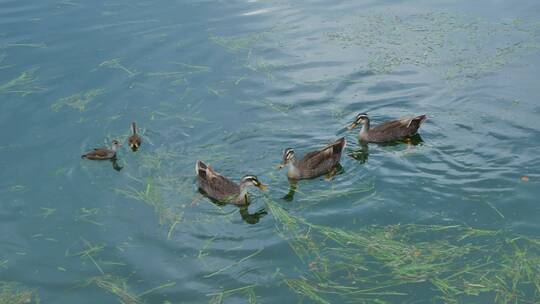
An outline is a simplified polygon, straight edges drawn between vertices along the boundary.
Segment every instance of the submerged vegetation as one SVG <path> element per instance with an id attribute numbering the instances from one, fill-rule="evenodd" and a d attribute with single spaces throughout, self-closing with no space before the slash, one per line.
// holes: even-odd
<path id="1" fill-rule="evenodd" d="M 8 93 L 19 94 L 23 97 L 30 94 L 42 92 L 46 90 L 45 88 L 40 86 L 36 85 L 37 77 L 35 75 L 38 68 L 33 68 L 23 72 L 17 77 L 0 85 L 0 94 L 4 94 Z"/>
<path id="2" fill-rule="evenodd" d="M 0 304 L 39 304 L 40 300 L 38 296 L 35 291 L 27 289 L 16 283 L 10 282 L 6 282 L 0 281 Z"/>
<path id="3" fill-rule="evenodd" d="M 252 304 L 257 303 L 257 297 L 254 290 L 257 285 L 254 284 L 249 285 L 233 289 L 222 291 L 221 292 L 208 294 L 211 298 L 208 304 L 222 304 L 226 298 L 239 295 L 243 296 L 247 298 L 247 303 Z"/>
<path id="4" fill-rule="evenodd" d="M 415 285 L 433 293 L 422 298 L 437 298 L 446 303 L 461 303 L 474 295 L 491 303 L 535 303 L 540 296 L 540 240 L 521 236 L 511 238 L 502 231 L 488 231 L 460 225 L 443 226 L 437 225 L 394 225 L 383 227 L 374 226 L 354 232 L 336 228 L 317 225 L 290 214 L 273 201 L 267 201 L 275 220 L 278 233 L 288 241 L 292 249 L 305 266 L 305 270 L 300 273 L 297 278 L 284 278 L 286 285 L 302 297 L 308 298 L 317 303 L 332 303 L 336 300 L 372 303 L 383 303 L 399 301 L 416 296 L 410 292 Z"/>
<path id="5" fill-rule="evenodd" d="M 97 277 L 91 278 L 88 283 L 90 284 L 94 284 L 100 288 L 117 297 L 121 304 L 141 304 L 145 303 L 143 297 L 156 291 L 162 289 L 172 287 L 176 285 L 174 282 L 166 283 L 143 292 L 136 295 L 131 289 L 126 278 L 110 275 L 105 275 Z"/>
<path id="6" fill-rule="evenodd" d="M 137 73 L 137 72 L 129 69 L 120 63 L 120 59 L 118 58 L 114 58 L 116 59 L 107 60 L 98 65 L 100 66 L 98 67 L 104 67 L 114 69 L 118 69 L 125 72 L 128 76 L 128 77 L 132 77 L 138 74 Z"/>
<path id="7" fill-rule="evenodd" d="M 84 92 L 74 94 L 70 96 L 59 99 L 55 103 L 51 105 L 51 109 L 56 112 L 65 107 L 76 109 L 82 112 L 86 110 L 88 104 L 104 93 L 106 91 L 103 89 L 94 89 Z"/>

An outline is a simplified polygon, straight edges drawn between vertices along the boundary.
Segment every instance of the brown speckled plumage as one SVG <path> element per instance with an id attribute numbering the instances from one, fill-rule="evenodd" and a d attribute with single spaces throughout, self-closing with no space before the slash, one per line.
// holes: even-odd
<path id="1" fill-rule="evenodd" d="M 305 179 L 314 178 L 330 172 L 335 169 L 340 160 L 344 148 L 346 144 L 345 138 L 341 138 L 319 150 L 310 152 L 304 155 L 305 156 L 297 161 L 294 157 L 294 151 L 289 148 L 284 151 L 282 166 L 288 166 L 287 176 L 292 179 Z"/>
<path id="2" fill-rule="evenodd" d="M 133 152 L 137 151 L 141 145 L 142 141 L 141 137 L 137 134 L 137 130 L 136 123 L 134 122 L 133 121 L 131 125 L 132 133 L 132 134 L 128 139 L 129 146 Z"/>
<path id="3" fill-rule="evenodd" d="M 427 115 L 421 115 L 413 117 L 405 117 L 390 121 L 385 122 L 370 129 L 370 121 L 366 113 L 359 113 L 356 118 L 349 128 L 351 129 L 362 123 L 362 128 L 359 133 L 359 138 L 361 141 L 375 143 L 381 143 L 401 140 L 415 135 L 423 122 L 427 119 Z"/>
<path id="4" fill-rule="evenodd" d="M 196 164 L 196 170 L 199 189 L 207 196 L 212 199 L 221 202 L 231 203 L 239 205 L 249 204 L 249 198 L 245 189 L 247 186 L 254 185 L 264 190 L 266 186 L 260 183 L 256 176 L 248 175 L 243 177 L 240 185 L 214 171 L 210 166 L 199 160 Z"/>
<path id="5" fill-rule="evenodd" d="M 108 160 L 115 159 L 116 157 L 116 150 L 119 144 L 119 142 L 115 140 L 113 140 L 112 145 L 112 149 L 104 148 L 96 148 L 81 155 L 81 158 L 83 158 L 91 160 Z"/>

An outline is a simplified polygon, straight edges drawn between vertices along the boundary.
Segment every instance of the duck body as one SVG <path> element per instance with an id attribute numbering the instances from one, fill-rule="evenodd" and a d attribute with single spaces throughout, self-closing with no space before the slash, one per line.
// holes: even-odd
<path id="1" fill-rule="evenodd" d="M 142 141 L 142 139 L 139 134 L 138 136 L 136 124 L 135 122 L 132 122 L 131 126 L 132 132 L 132 134 L 128 139 L 129 146 L 133 152 L 137 151 L 141 145 Z"/>
<path id="2" fill-rule="evenodd" d="M 287 178 L 295 180 L 314 178 L 329 173 L 335 169 L 339 162 L 346 143 L 345 138 L 341 138 L 319 150 L 310 152 L 306 154 L 300 159 L 297 160 L 294 156 L 294 151 L 289 148 L 284 151 L 283 161 L 281 167 L 287 166 Z"/>
<path id="3" fill-rule="evenodd" d="M 370 121 L 366 113 L 362 113 L 357 116 L 355 122 L 348 128 L 351 129 L 362 123 L 362 127 L 358 136 L 360 141 L 372 143 L 383 143 L 401 140 L 415 135 L 423 122 L 427 119 L 427 115 L 422 115 L 411 117 L 404 117 L 394 120 L 385 122 L 370 129 Z"/>
<path id="4" fill-rule="evenodd" d="M 196 164 L 196 167 L 198 186 L 202 193 L 208 197 L 219 202 L 236 204 L 237 205 L 244 205 L 249 204 L 249 197 L 247 191 L 248 186 L 253 185 L 264 190 L 267 186 L 262 185 L 255 176 L 249 175 L 243 177 L 240 185 L 214 171 L 210 166 L 199 160 Z"/>
<path id="5" fill-rule="evenodd" d="M 83 158 L 91 160 L 111 160 L 116 159 L 117 154 L 116 152 L 117 148 L 119 145 L 118 141 L 114 140 L 113 144 L 111 149 L 105 148 L 96 148 L 81 155 L 81 158 Z"/>

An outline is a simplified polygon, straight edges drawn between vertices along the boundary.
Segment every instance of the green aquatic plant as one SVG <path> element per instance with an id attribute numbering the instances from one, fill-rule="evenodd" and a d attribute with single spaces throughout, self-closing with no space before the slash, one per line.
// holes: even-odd
<path id="1" fill-rule="evenodd" d="M 165 283 L 159 286 L 150 289 L 141 293 L 137 294 L 131 291 L 127 278 L 121 278 L 123 277 L 108 274 L 100 276 L 91 278 L 88 282 L 88 284 L 94 284 L 100 288 L 104 289 L 109 293 L 115 295 L 122 304 L 141 304 L 145 303 L 143 297 L 149 294 L 153 293 L 158 290 L 175 286 L 177 284 L 174 282 Z"/>
<path id="2" fill-rule="evenodd" d="M 277 231 L 287 242 L 306 268 L 298 274 L 298 278 L 284 278 L 288 287 L 302 297 L 308 298 L 317 303 L 332 303 L 337 300 L 372 303 L 379 301 L 395 302 L 410 297 L 409 289 L 427 288 L 435 297 L 446 303 L 461 303 L 465 298 L 479 296 L 490 298 L 493 303 L 506 303 L 510 302 L 531 303 L 540 296 L 540 240 L 521 236 L 510 240 L 504 231 L 483 230 L 461 225 L 394 225 L 383 227 L 373 226 L 354 231 L 312 224 L 300 217 L 293 216 L 271 200 L 267 204 L 276 221 Z"/>
<path id="3" fill-rule="evenodd" d="M 350 20 L 342 28 L 327 34 L 329 40 L 337 43 L 344 48 L 360 48 L 367 54 L 366 63 L 363 68 L 376 73 L 388 73 L 403 65 L 412 65 L 437 71 L 448 82 L 461 82 L 479 78 L 499 69 L 523 55 L 540 50 L 540 46 L 535 33 L 537 25 L 514 21 L 508 22 L 493 22 L 480 18 L 443 12 L 429 12 L 409 15 L 398 15 L 383 13 L 363 13 Z"/>
<path id="4" fill-rule="evenodd" d="M 129 185 L 126 189 L 120 189 L 118 188 L 114 189 L 115 192 L 124 196 L 130 198 L 143 202 L 153 208 L 155 214 L 158 216 L 160 225 L 164 225 L 168 226 L 167 238 L 170 239 L 176 227 L 183 220 L 183 212 L 179 212 L 175 210 L 170 206 L 166 205 L 161 193 L 162 189 L 160 185 L 159 177 L 157 178 L 148 177 L 143 183 L 144 185 L 144 189 L 139 190 Z"/>
<path id="5" fill-rule="evenodd" d="M 159 71 L 147 73 L 146 75 L 152 77 L 158 77 L 169 81 L 170 85 L 175 86 L 184 86 L 189 84 L 188 77 L 196 74 L 207 73 L 212 71 L 211 67 L 205 66 L 195 65 L 179 62 L 169 62 L 175 70 L 169 71 Z"/>
<path id="6" fill-rule="evenodd" d="M 114 69 L 118 69 L 127 73 L 128 77 L 132 77 L 138 74 L 137 73 L 137 72 L 132 71 L 120 63 L 120 59 L 118 58 L 114 58 L 116 59 L 107 60 L 99 64 L 99 67 L 104 67 Z"/>
<path id="7" fill-rule="evenodd" d="M 206 294 L 211 297 L 208 304 L 222 304 L 226 298 L 234 296 L 241 295 L 247 297 L 247 303 L 252 304 L 257 304 L 257 298 L 254 289 L 258 285 L 254 284 L 249 285 L 233 289 L 226 290 L 219 292 Z"/>
<path id="8" fill-rule="evenodd" d="M 85 111 L 89 103 L 90 103 L 106 91 L 103 89 L 92 89 L 85 92 L 83 92 L 64 97 L 58 100 L 53 104 L 51 105 L 51 109 L 56 112 L 65 107 L 67 107 L 79 110 L 81 112 Z"/>
<path id="9" fill-rule="evenodd" d="M 234 263 L 222 268 L 204 276 L 204 278 L 209 278 L 219 274 L 242 263 L 247 260 L 259 254 L 262 250 L 263 249 L 260 249 L 247 256 Z"/>
<path id="10" fill-rule="evenodd" d="M 24 287 L 17 283 L 0 281 L 0 304 L 37 304 L 41 303 L 39 298 L 37 294 L 34 290 L 30 290 Z"/>
<path id="11" fill-rule="evenodd" d="M 127 283 L 127 279 L 116 276 L 110 275 L 102 275 L 104 276 L 95 277 L 90 279 L 89 283 L 94 284 L 112 294 L 116 296 L 122 304 L 140 304 L 144 303 L 142 299 L 138 296 L 130 292 L 129 287 Z"/>
<path id="12" fill-rule="evenodd" d="M 290 111 L 294 109 L 296 105 L 292 104 L 288 104 L 283 102 L 276 102 L 266 99 L 262 100 L 247 100 L 237 101 L 238 104 L 247 105 L 255 107 L 267 108 L 266 109 L 280 113 L 284 115 L 288 115 Z"/>
<path id="13" fill-rule="evenodd" d="M 100 254 L 104 250 L 106 246 L 102 244 L 98 244 L 98 245 L 92 243 L 81 237 L 81 240 L 84 245 L 84 249 L 80 251 L 75 253 L 71 253 L 70 250 L 66 251 L 66 256 L 73 257 L 73 256 L 77 256 L 81 258 L 86 260 L 87 259 L 91 261 L 96 267 L 101 274 L 105 274 L 105 273 L 100 265 L 96 260 L 96 255 Z"/>
<path id="14" fill-rule="evenodd" d="M 83 208 L 85 207 L 81 208 L 77 211 L 76 220 L 77 221 L 85 222 L 93 224 L 99 226 L 103 226 L 103 224 L 91 218 L 97 215 L 98 217 L 101 211 L 99 208 Z"/>
<path id="15" fill-rule="evenodd" d="M 264 31 L 263 33 L 259 33 L 243 35 L 231 36 L 224 36 L 210 35 L 209 40 L 231 51 L 250 50 L 267 35 Z"/>
<path id="16" fill-rule="evenodd" d="M 42 211 L 40 215 L 42 217 L 45 219 L 52 215 L 56 212 L 56 209 L 54 208 L 40 207 L 41 211 Z"/>
<path id="17" fill-rule="evenodd" d="M 45 48 L 48 46 L 44 43 L 7 43 L 5 44 L 0 44 L 0 49 L 5 49 L 18 47 L 37 48 Z"/>
<path id="18" fill-rule="evenodd" d="M 5 59 L 6 58 L 6 54 L 4 53 L 0 53 L 0 64 L 2 64 L 2 63 Z M 0 65 L 0 70 L 2 69 L 6 69 L 14 66 L 12 65 L 3 65 L 5 66 Z"/>
<path id="19" fill-rule="evenodd" d="M 39 93 L 45 91 L 46 89 L 35 84 L 37 80 L 37 76 L 34 75 L 39 68 L 33 68 L 23 72 L 17 77 L 3 84 L 0 84 L 0 94 L 4 94 L 8 93 L 19 94 L 24 97 L 24 96 L 35 93 Z"/>

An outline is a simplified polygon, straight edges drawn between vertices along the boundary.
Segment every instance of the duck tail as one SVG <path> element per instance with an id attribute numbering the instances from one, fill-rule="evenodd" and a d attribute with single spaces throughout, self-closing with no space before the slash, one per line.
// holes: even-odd
<path id="1" fill-rule="evenodd" d="M 132 121 L 131 128 L 133 134 L 137 134 L 137 129 L 136 124 L 137 123 L 133 122 Z"/>
<path id="2" fill-rule="evenodd" d="M 81 154 L 81 159 L 83 159 L 87 157 L 86 153 L 85 155 L 84 153 L 82 156 Z"/>
<path id="3" fill-rule="evenodd" d="M 199 160 L 197 160 L 195 170 L 196 168 L 196 174 L 200 176 L 203 175 L 205 176 L 206 175 L 206 171 L 208 168 L 208 166 L 203 162 Z"/>
<path id="4" fill-rule="evenodd" d="M 344 149 L 346 145 L 346 141 L 344 137 L 342 137 L 340 138 L 334 142 L 333 147 L 333 153 L 336 154 L 341 153 Z"/>
<path id="5" fill-rule="evenodd" d="M 411 118 L 407 126 L 408 129 L 414 121 L 415 123 L 418 127 L 419 128 L 422 123 L 426 120 L 427 120 L 427 115 L 423 114 L 424 115 L 421 115 Z"/>

